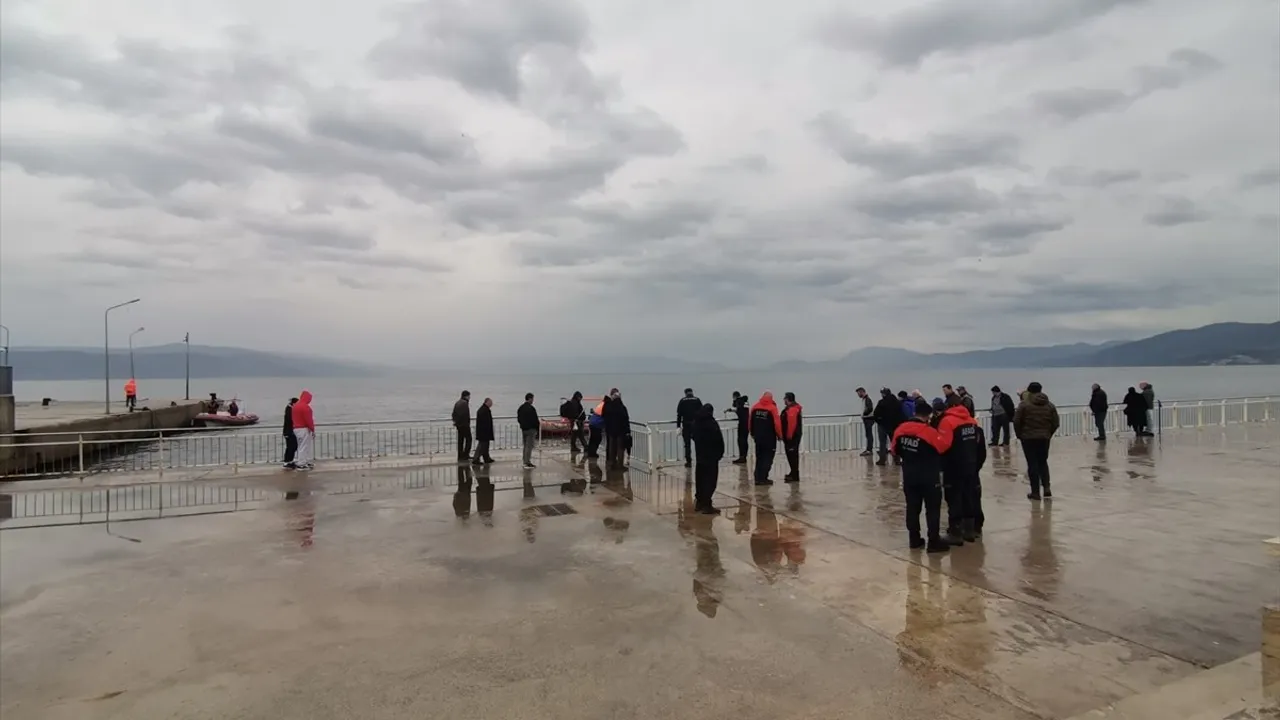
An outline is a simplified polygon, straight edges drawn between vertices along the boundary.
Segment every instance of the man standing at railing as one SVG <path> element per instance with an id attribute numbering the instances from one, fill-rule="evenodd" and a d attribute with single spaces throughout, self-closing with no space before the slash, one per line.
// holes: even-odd
<path id="1" fill-rule="evenodd" d="M 466 463 L 470 461 L 470 454 L 472 442 L 471 423 L 471 417 L 469 407 L 470 391 L 464 390 L 455 404 L 452 413 L 452 421 L 455 426 L 457 441 L 457 460 L 461 463 Z"/>
<path id="2" fill-rule="evenodd" d="M 685 388 L 683 398 L 678 402 L 676 414 L 676 429 L 681 430 L 686 468 L 692 467 L 693 461 L 691 443 L 694 433 L 696 419 L 703 407 L 701 400 L 694 395 L 694 391 L 690 388 Z"/>
<path id="3" fill-rule="evenodd" d="M 126 400 L 126 405 L 129 412 L 133 412 L 136 406 L 137 398 L 137 384 L 135 379 L 131 377 L 124 385 L 124 389 Z"/>
<path id="4" fill-rule="evenodd" d="M 606 440 L 606 453 L 607 467 L 611 469 L 623 469 L 627 442 L 631 433 L 629 412 L 625 405 L 617 388 L 612 388 L 603 408 Z"/>
<path id="5" fill-rule="evenodd" d="M 777 442 L 783 433 L 780 415 L 775 401 L 771 392 L 766 391 L 752 408 L 749 418 L 749 431 L 755 443 L 756 449 L 756 459 L 754 475 L 755 485 L 762 486 L 772 485 L 773 481 L 768 478 L 776 455 Z"/>
<path id="6" fill-rule="evenodd" d="M 874 407 L 873 403 L 864 387 L 857 387 L 856 392 L 862 403 L 862 411 L 861 416 L 864 427 L 865 437 L 865 448 L 860 456 L 868 456 L 872 455 L 874 447 L 874 430 L 875 426 Z"/>
<path id="7" fill-rule="evenodd" d="M 872 413 L 877 425 L 880 442 L 879 458 L 875 463 L 880 466 L 886 465 L 890 450 L 892 435 L 897 428 L 906 418 L 902 410 L 902 404 L 889 387 L 881 388 L 881 397 Z M 895 455 L 895 464 L 899 457 Z"/>
<path id="8" fill-rule="evenodd" d="M 290 399 L 284 411 L 283 426 L 283 434 L 285 441 L 284 467 L 287 469 L 295 469 L 294 461 L 298 445 L 297 439 L 293 431 L 293 407 L 299 399 L 295 397 Z"/>
<path id="9" fill-rule="evenodd" d="M 1089 407 L 1094 419 L 1097 432 L 1096 441 L 1106 441 L 1106 421 L 1109 409 L 1108 394 L 1104 391 L 1098 383 L 1092 385 L 1091 400 L 1090 398 Z"/>
<path id="10" fill-rule="evenodd" d="M 476 439 L 476 452 L 471 462 L 475 465 L 494 463 L 489 451 L 490 444 L 495 438 L 492 411 L 492 398 L 485 398 L 475 417 L 476 423 L 475 433 Z"/>
<path id="11" fill-rule="evenodd" d="M 1051 439 L 1060 427 L 1060 419 L 1057 409 L 1042 390 L 1041 383 L 1033 382 L 1027 386 L 1023 400 L 1016 409 L 1014 417 L 1014 431 L 1021 442 L 1028 467 L 1028 474 L 1031 491 L 1026 497 L 1031 500 L 1052 497 L 1048 459 Z"/>
<path id="12" fill-rule="evenodd" d="M 570 435 L 571 454 L 579 453 L 579 443 L 585 451 L 587 445 L 587 441 L 584 435 L 583 426 L 585 415 L 582 404 L 583 394 L 579 391 L 575 391 L 570 398 L 563 403 L 559 410 L 560 416 L 571 424 Z"/>
<path id="13" fill-rule="evenodd" d="M 718 484 L 718 465 L 724 454 L 725 446 L 723 434 L 719 424 L 714 416 L 714 409 L 711 404 L 702 406 L 693 421 L 693 435 L 697 448 L 697 465 L 695 471 L 695 510 L 701 514 L 717 515 L 721 513 L 711 503 Z"/>
<path id="14" fill-rule="evenodd" d="M 1010 428 L 1016 407 L 1012 399 L 1008 394 L 1003 392 L 999 386 L 993 386 L 991 390 L 992 398 L 990 409 L 992 427 L 991 431 L 990 446 L 1002 445 L 1008 447 L 1010 440 Z"/>
<path id="15" fill-rule="evenodd" d="M 1149 431 L 1154 427 L 1158 427 L 1154 420 L 1153 416 L 1156 408 L 1156 400 L 1152 383 L 1145 382 L 1140 383 L 1139 387 L 1147 406 L 1147 418 L 1146 427 L 1149 435 L 1154 435 Z"/>
<path id="16" fill-rule="evenodd" d="M 740 465 L 745 465 L 747 461 L 749 432 L 749 417 L 748 398 L 737 391 L 733 391 L 732 409 L 737 421 L 737 437 L 738 457 L 731 462 Z"/>
<path id="17" fill-rule="evenodd" d="M 803 428 L 803 420 L 802 409 L 793 392 L 785 392 L 784 397 L 784 408 L 781 413 L 781 422 L 784 451 L 789 467 L 789 472 L 784 479 L 786 483 L 799 483 L 799 457 Z"/>
<path id="18" fill-rule="evenodd" d="M 524 469 L 529 470 L 536 468 L 532 461 L 533 452 L 538 440 L 540 432 L 540 421 L 536 410 L 533 404 L 534 393 L 526 393 L 525 401 L 519 408 L 517 412 L 517 421 L 522 432 L 523 448 L 522 458 Z"/>
<path id="19" fill-rule="evenodd" d="M 297 443 L 297 450 L 294 460 L 295 469 L 308 470 L 314 468 L 314 444 L 315 426 L 313 410 L 310 404 L 313 396 L 309 391 L 304 389 L 300 394 L 297 402 L 293 404 L 291 413 L 293 430 Z"/>

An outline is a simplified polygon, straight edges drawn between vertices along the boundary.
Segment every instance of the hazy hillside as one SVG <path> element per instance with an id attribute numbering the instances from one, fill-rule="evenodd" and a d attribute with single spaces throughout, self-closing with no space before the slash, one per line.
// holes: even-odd
<path id="1" fill-rule="evenodd" d="M 231 348 L 192 345 L 190 356 L 191 376 L 195 378 L 228 377 L 353 377 L 379 374 L 381 369 L 349 362 Z M 76 349 L 14 348 L 9 352 L 15 380 L 65 380 L 102 379 L 104 358 L 101 349 Z M 138 378 L 167 379 L 185 377 L 185 347 L 181 344 L 135 348 L 134 355 L 135 373 Z M 129 354 L 127 350 L 113 349 L 110 356 L 110 374 L 113 379 L 124 380 L 129 374 Z"/>
<path id="2" fill-rule="evenodd" d="M 1141 366 L 1184 366 L 1226 364 L 1280 364 L 1280 322 L 1272 323 L 1221 323 L 1194 329 L 1173 331 L 1151 337 L 1106 348 L 1069 362 L 1055 363 L 1055 366 L 1122 367 Z"/>

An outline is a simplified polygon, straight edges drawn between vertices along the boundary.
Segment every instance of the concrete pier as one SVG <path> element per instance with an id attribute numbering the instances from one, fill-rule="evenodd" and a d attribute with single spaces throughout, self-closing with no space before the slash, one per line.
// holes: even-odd
<path id="1" fill-rule="evenodd" d="M 77 402 L 54 402 L 47 406 L 37 402 L 16 403 L 14 410 L 14 429 L 0 435 L 0 477 L 19 474 L 51 465 L 70 469 L 83 451 L 76 434 L 85 434 L 83 439 L 90 441 L 89 452 L 96 454 L 106 451 L 114 445 L 139 438 L 139 431 L 189 428 L 196 415 L 203 411 L 203 401 L 192 400 L 143 399 L 133 413 L 122 403 L 113 403 L 110 414 L 104 414 L 103 403 Z"/>
<path id="2" fill-rule="evenodd" d="M 509 461 L 486 468 L 438 466 L 208 474 L 197 480 L 85 489 L 27 483 L 12 492 L 18 507 L 56 514 L 68 505 L 36 499 L 40 493 L 107 494 L 133 503 L 110 524 L 0 530 L 0 716 L 7 718 L 417 718 L 817 720 L 1108 718 L 1112 720 L 1275 718 L 1275 699 L 1264 680 L 1259 609 L 1280 591 L 1280 576 L 1264 542 L 1280 534 L 1280 427 L 1262 423 L 1209 431 L 1166 431 L 1161 439 L 1055 440 L 1051 458 L 1054 500 L 1030 503 L 1018 450 L 995 448 L 984 477 L 985 537 L 943 556 L 907 549 L 898 471 L 843 452 L 805 456 L 800 484 L 755 488 L 738 466 L 722 466 L 716 518 L 694 514 L 687 471 L 604 473 L 597 465 L 550 458 L 528 473 Z M 160 499 L 183 516 L 133 522 L 144 497 Z M 206 515 L 190 494 L 209 491 Z"/>

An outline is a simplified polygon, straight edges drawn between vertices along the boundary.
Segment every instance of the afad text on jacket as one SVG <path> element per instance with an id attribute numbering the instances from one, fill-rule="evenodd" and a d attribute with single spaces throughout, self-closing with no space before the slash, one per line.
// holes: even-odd
<path id="1" fill-rule="evenodd" d="M 748 429 L 751 436 L 758 446 L 767 447 L 776 447 L 777 439 L 783 435 L 783 431 L 780 414 L 776 403 L 771 392 L 766 391 L 752 407 L 748 423 Z"/>
<path id="2" fill-rule="evenodd" d="M 921 419 L 911 418 L 899 425 L 893 434 L 892 453 L 903 460 L 903 485 L 935 486 L 939 484 L 942 465 L 942 455 L 950 449 L 950 439 Z"/>
<path id="3" fill-rule="evenodd" d="M 938 432 L 950 440 L 950 447 L 942 457 L 942 471 L 947 478 L 966 479 L 976 476 L 986 460 L 986 446 L 980 426 L 963 405 L 959 405 L 946 409 L 939 422 Z"/>

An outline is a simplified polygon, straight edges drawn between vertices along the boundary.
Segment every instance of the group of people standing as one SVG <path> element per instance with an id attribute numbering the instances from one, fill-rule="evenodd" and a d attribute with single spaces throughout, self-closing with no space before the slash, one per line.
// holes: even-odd
<path id="1" fill-rule="evenodd" d="M 1130 386 L 1122 402 L 1126 423 L 1138 437 L 1149 437 L 1155 435 L 1151 430 L 1156 404 L 1154 389 L 1150 382 L 1140 382 L 1137 387 Z M 1094 419 L 1098 435 L 1095 440 L 1106 441 L 1106 420 L 1110 407 L 1107 394 L 1096 382 L 1092 387 L 1092 392 L 1089 406 Z"/>
<path id="2" fill-rule="evenodd" d="M 290 399 L 284 411 L 283 432 L 285 447 L 284 468 L 290 470 L 310 470 L 314 468 L 314 443 L 316 426 L 311 401 L 313 397 L 311 392 L 304 389 L 299 396 Z"/>

